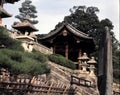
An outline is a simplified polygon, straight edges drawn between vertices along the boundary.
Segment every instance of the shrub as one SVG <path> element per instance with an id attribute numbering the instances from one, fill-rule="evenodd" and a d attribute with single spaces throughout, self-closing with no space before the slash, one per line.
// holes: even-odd
<path id="1" fill-rule="evenodd" d="M 47 67 L 46 60 L 47 62 L 47 57 L 43 54 L 39 52 L 35 52 L 35 51 L 31 53 L 28 53 L 24 52 L 24 50 L 21 45 L 21 42 L 17 40 L 13 39 L 10 36 L 9 38 L 8 30 L 3 27 L 0 27 L 0 45 L 3 45 L 7 48 L 3 49 L 0 49 L 0 68 L 5 68 L 12 72 L 10 73 L 17 74 L 38 74 L 49 73 L 50 71 L 51 70 Z"/>
<path id="2" fill-rule="evenodd" d="M 63 66 L 67 67 L 71 69 L 76 69 L 76 65 L 71 61 L 60 55 L 56 54 L 51 54 L 53 55 L 48 55 L 49 60 Z"/>
<path id="3" fill-rule="evenodd" d="M 21 42 L 17 40 L 13 39 L 10 37 L 9 38 L 8 30 L 3 27 L 0 27 L 0 46 L 3 45 L 7 48 L 15 50 L 24 51 L 23 47 L 21 46 Z"/>
<path id="4" fill-rule="evenodd" d="M 25 54 L 26 56 L 31 57 L 34 59 L 35 59 L 40 62 L 43 63 L 47 62 L 48 58 L 43 54 L 40 52 L 34 52 L 30 54 L 28 53 Z"/>
<path id="5" fill-rule="evenodd" d="M 3 54 L 0 52 L 0 69 L 1 67 L 6 68 L 11 68 L 11 65 L 9 64 L 11 60 L 10 59 L 7 55 Z"/>
<path id="6" fill-rule="evenodd" d="M 37 54 L 35 53 L 36 54 L 32 53 L 28 53 L 20 51 L 15 51 L 8 49 L 0 49 L 0 57 L 1 55 L 0 62 L 0 67 L 2 67 L 8 69 L 11 73 L 16 74 L 33 74 L 31 75 L 36 74 L 34 75 L 38 74 L 49 73 L 50 71 L 50 70 L 47 66 L 46 61 L 48 60 L 45 60 L 46 59 L 48 58 L 43 58 L 45 59 L 44 60 L 44 61 L 39 59 L 39 57 L 43 56 L 45 57 L 45 56 L 38 53 Z"/>

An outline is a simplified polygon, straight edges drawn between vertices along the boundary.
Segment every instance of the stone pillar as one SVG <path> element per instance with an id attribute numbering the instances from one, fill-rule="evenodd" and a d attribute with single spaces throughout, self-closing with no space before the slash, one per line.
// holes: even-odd
<path id="1" fill-rule="evenodd" d="M 66 44 L 65 47 L 65 56 L 68 60 L 68 50 L 69 52 L 68 48 L 68 44 Z"/>
<path id="2" fill-rule="evenodd" d="M 86 53 L 82 53 L 84 54 L 82 56 L 78 58 L 80 67 L 82 68 L 82 71 L 83 73 L 87 73 L 87 69 L 86 71 L 88 65 L 87 62 L 89 59 L 89 58 Z"/>
<path id="3" fill-rule="evenodd" d="M 33 48 L 33 44 L 29 44 L 28 52 L 32 52 Z"/>
<path id="4" fill-rule="evenodd" d="M 87 71 L 87 67 L 88 65 L 86 61 L 85 60 L 82 64 L 82 72 L 86 73 Z"/>
<path id="5" fill-rule="evenodd" d="M 28 51 L 28 46 L 27 42 L 23 42 L 22 45 L 25 51 Z"/>
<path id="6" fill-rule="evenodd" d="M 95 76 L 94 69 L 95 71 L 95 66 L 93 66 L 97 63 L 94 58 L 95 57 L 91 57 L 91 58 L 88 62 L 88 64 L 90 64 L 89 70 L 90 70 L 89 76 L 94 77 Z"/>

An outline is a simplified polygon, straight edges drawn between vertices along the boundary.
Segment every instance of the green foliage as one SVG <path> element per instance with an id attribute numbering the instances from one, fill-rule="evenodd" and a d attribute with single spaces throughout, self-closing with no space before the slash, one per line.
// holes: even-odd
<path id="1" fill-rule="evenodd" d="M 37 24 L 38 22 L 39 21 L 33 19 L 37 18 L 36 12 L 37 14 L 36 7 L 30 3 L 32 3 L 32 1 L 30 0 L 26 0 L 22 3 L 22 7 L 20 8 L 19 9 L 20 14 L 15 16 L 17 18 L 21 21 L 23 21 L 24 17 L 28 16 L 31 18 L 29 19 L 32 24 Z"/>
<path id="2" fill-rule="evenodd" d="M 53 54 L 48 56 L 49 60 L 58 64 L 72 69 L 76 69 L 76 65 L 71 61 L 60 55 L 56 54 Z"/>
<path id="3" fill-rule="evenodd" d="M 88 34 L 93 37 L 97 48 L 98 50 L 100 38 L 101 40 L 103 35 L 104 36 L 105 26 L 108 26 L 110 30 L 114 28 L 113 27 L 112 22 L 108 19 L 104 19 L 100 21 L 98 16 L 97 15 L 98 11 L 99 13 L 99 9 L 97 7 L 93 7 L 92 5 L 92 7 L 80 6 L 74 6 L 74 7 L 70 9 L 70 13 L 72 14 L 69 15 L 64 17 L 64 21 L 70 24 L 76 28 L 77 29 L 83 32 Z M 56 29 L 60 27 L 63 22 L 59 22 L 55 27 L 55 29 L 50 32 L 57 30 Z"/>
<path id="4" fill-rule="evenodd" d="M 38 74 L 49 73 L 50 71 L 51 70 L 47 67 L 46 60 L 47 62 L 47 57 L 45 57 L 45 55 L 40 54 L 42 53 L 28 53 L 19 51 L 15 51 L 8 49 L 0 49 L 0 57 L 1 55 L 0 62 L 0 67 L 3 68 L 1 67 L 8 69 L 11 73 L 16 74 L 33 74 L 31 75 L 35 74 L 34 75 Z M 37 57 L 42 57 L 40 58 Z"/>
<path id="5" fill-rule="evenodd" d="M 45 57 L 45 55 L 35 52 L 37 53 L 27 53 L 23 52 L 23 47 L 22 49 L 21 44 L 20 42 L 9 37 L 7 33 L 7 30 L 2 27 L 1 26 L 0 37 L 0 44 L 5 46 L 5 47 L 9 49 L 1 49 L 0 52 L 0 57 L 1 55 L 0 62 L 0 67 L 6 68 L 10 70 L 13 73 L 21 73 L 34 74 L 38 74 L 47 73 L 51 70 L 48 68 L 47 69 L 47 64 L 45 62 L 47 61 L 47 57 Z M 17 51 L 12 51 L 15 50 Z M 14 50 L 11 50 L 12 49 Z"/>
<path id="6" fill-rule="evenodd" d="M 41 62 L 44 63 L 48 60 L 46 56 L 40 52 L 34 52 L 30 54 L 28 53 L 26 53 L 26 55 L 32 57 L 30 58 L 36 59 L 36 60 Z"/>
<path id="7" fill-rule="evenodd" d="M 99 10 L 97 7 L 93 7 L 79 6 L 75 6 L 71 9 L 70 10 L 71 14 L 70 15 L 65 17 L 64 20 L 66 21 L 79 30 L 80 30 L 87 33 L 89 30 L 98 28 L 99 22 L 99 20 L 96 14 L 96 13 L 100 11 Z"/>
<path id="8" fill-rule="evenodd" d="M 120 75 L 120 42 L 118 42 L 115 38 L 113 41 L 113 46 L 112 44 L 113 49 L 112 47 L 113 55 L 113 74 L 114 82 L 120 83 L 120 79 L 119 81 Z"/>
<path id="9" fill-rule="evenodd" d="M 10 37 L 9 38 L 8 30 L 3 27 L 0 27 L 0 46 L 4 45 L 5 47 L 10 49 L 23 51 L 24 50 L 22 46 L 21 47 L 21 42 L 17 40 L 13 39 Z"/>

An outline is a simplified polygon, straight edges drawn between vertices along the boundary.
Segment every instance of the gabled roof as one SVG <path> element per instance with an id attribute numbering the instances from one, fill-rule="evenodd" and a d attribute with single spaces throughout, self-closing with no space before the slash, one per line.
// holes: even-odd
<path id="1" fill-rule="evenodd" d="M 35 28 L 30 22 L 26 20 L 27 21 L 20 22 L 22 23 L 16 23 L 18 24 L 11 26 L 14 28 L 22 32 L 26 32 L 24 31 L 31 32 L 37 31 L 39 30 Z"/>
<path id="2" fill-rule="evenodd" d="M 75 35 L 81 38 L 88 39 L 92 39 L 92 37 L 89 37 L 89 35 L 78 30 L 74 27 L 67 23 L 64 23 L 60 26 L 62 27 L 60 27 L 54 31 L 49 33 L 45 36 L 41 38 L 38 39 L 43 40 L 53 36 L 60 32 L 64 27 L 68 29 L 69 31 L 70 32 Z"/>
<path id="3" fill-rule="evenodd" d="M 0 6 L 0 17 L 3 18 L 11 17 L 12 15 L 9 14 L 5 9 Z"/>

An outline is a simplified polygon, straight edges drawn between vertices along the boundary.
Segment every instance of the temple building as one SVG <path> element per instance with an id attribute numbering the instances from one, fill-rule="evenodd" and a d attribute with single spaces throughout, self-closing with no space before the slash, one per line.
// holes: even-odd
<path id="1" fill-rule="evenodd" d="M 12 26 L 14 29 L 19 30 L 16 32 L 19 32 L 19 35 L 15 35 L 14 39 L 15 38 L 21 40 L 23 42 L 22 45 L 24 47 L 25 51 L 27 51 L 31 52 L 33 48 L 33 42 L 37 41 L 36 40 L 36 37 L 34 33 L 33 32 L 39 31 L 30 23 L 29 18 L 30 17 L 26 16 L 23 21 L 24 22 L 18 23 Z"/>
<path id="2" fill-rule="evenodd" d="M 52 48 L 53 49 L 53 53 L 55 54 L 59 54 L 64 56 L 68 59 L 73 60 L 71 61 L 77 62 L 78 60 L 78 56 L 79 58 L 82 54 L 82 53 L 86 52 L 88 54 L 92 53 L 95 48 L 95 45 L 92 37 L 89 37 L 89 35 L 82 32 L 78 30 L 69 24 L 64 22 L 61 26 L 54 31 L 49 33 L 45 36 L 43 37 L 38 39 L 39 42 L 44 45 L 48 47 L 48 48 Z"/>

